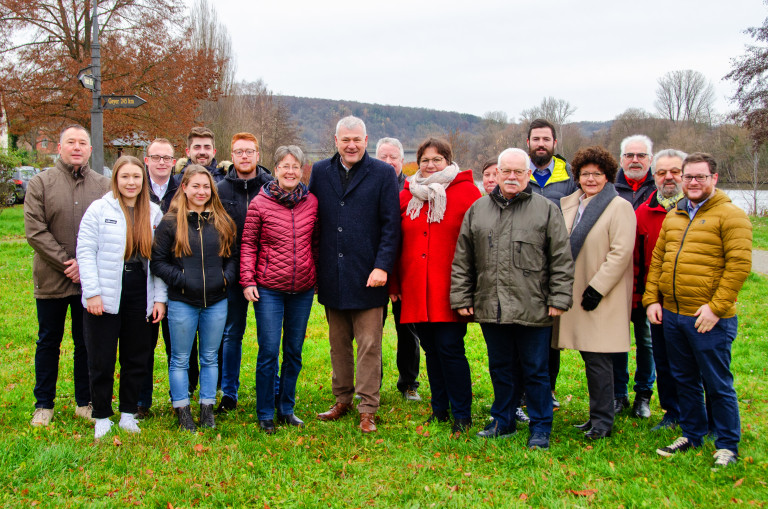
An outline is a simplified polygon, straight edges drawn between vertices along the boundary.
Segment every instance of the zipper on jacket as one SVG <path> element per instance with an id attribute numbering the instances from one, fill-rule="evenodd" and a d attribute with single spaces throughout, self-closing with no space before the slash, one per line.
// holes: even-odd
<path id="1" fill-rule="evenodd" d="M 295 293 L 295 284 L 296 268 L 297 270 L 296 263 L 297 256 L 296 237 L 296 230 L 295 219 L 294 208 L 291 208 L 292 223 L 293 241 L 293 265 L 294 267 L 292 276 L 291 293 Z"/>
<path id="2" fill-rule="evenodd" d="M 203 308 L 207 307 L 206 296 L 206 281 L 204 260 L 203 229 L 202 220 L 202 216 L 198 213 L 198 228 L 201 246 L 201 262 L 203 281 Z"/>
<path id="3" fill-rule="evenodd" d="M 489 248 L 493 248 L 493 231 L 490 231 L 488 235 Z"/>
<path id="4" fill-rule="evenodd" d="M 689 218 L 689 222 L 681 238 L 680 245 L 675 257 L 675 261 L 673 271 L 673 279 L 672 283 L 673 289 L 673 297 L 675 301 L 677 314 L 681 313 L 680 312 L 679 307 L 679 303 L 677 299 L 676 288 L 676 274 L 678 263 L 679 257 L 681 253 L 685 239 L 689 230 L 694 220 Z"/>

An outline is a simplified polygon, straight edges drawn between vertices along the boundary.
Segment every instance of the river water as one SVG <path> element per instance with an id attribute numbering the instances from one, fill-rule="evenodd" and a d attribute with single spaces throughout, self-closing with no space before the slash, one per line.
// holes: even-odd
<path id="1" fill-rule="evenodd" d="M 753 191 L 740 189 L 723 189 L 729 196 L 733 202 L 735 204 L 743 209 L 750 214 L 754 214 Z M 768 213 L 768 190 L 756 190 L 757 198 L 757 213 L 764 214 Z"/>

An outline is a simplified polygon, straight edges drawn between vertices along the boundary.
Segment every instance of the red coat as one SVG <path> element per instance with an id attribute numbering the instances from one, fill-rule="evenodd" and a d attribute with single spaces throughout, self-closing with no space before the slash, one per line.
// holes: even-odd
<path id="1" fill-rule="evenodd" d="M 240 283 L 243 288 L 256 285 L 274 290 L 286 292 L 301 292 L 313 288 L 316 282 L 316 265 L 318 246 L 317 214 L 318 202 L 313 194 L 306 194 L 295 207 L 289 208 L 281 204 L 274 198 L 261 190 L 250 203 L 245 221 L 240 257 Z"/>
<path id="2" fill-rule="evenodd" d="M 401 294 L 402 302 L 401 323 L 446 322 L 468 322 L 450 307 L 451 268 L 458 236 L 465 213 L 482 194 L 474 183 L 471 169 L 459 173 L 446 191 L 447 203 L 443 219 L 438 223 L 427 223 L 428 203 L 424 204 L 417 218 L 411 219 L 406 213 L 407 206 L 412 197 L 408 181 L 400 195 L 401 229 L 402 241 L 396 271 L 390 285 L 390 294 Z"/>
<path id="3" fill-rule="evenodd" d="M 642 297 L 645 290 L 645 284 L 653 253 L 663 221 L 667 214 L 666 209 L 658 203 L 657 193 L 653 193 L 650 198 L 640 205 L 635 212 L 637 221 L 637 229 L 634 254 L 634 271 L 635 277 L 632 301 L 633 308 L 641 305 Z"/>

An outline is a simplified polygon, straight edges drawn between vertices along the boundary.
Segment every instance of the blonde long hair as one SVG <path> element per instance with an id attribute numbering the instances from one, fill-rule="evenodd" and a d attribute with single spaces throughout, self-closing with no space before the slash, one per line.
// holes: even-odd
<path id="1" fill-rule="evenodd" d="M 230 256 L 232 246 L 235 240 L 236 230 L 235 224 L 226 211 L 221 203 L 213 177 L 207 169 L 200 165 L 193 164 L 188 166 L 184 171 L 181 182 L 170 205 L 168 214 L 175 216 L 177 225 L 175 238 L 174 253 L 176 257 L 188 256 L 192 254 L 188 236 L 188 228 L 182 226 L 187 224 L 187 216 L 190 211 L 187 198 L 184 189 L 193 177 L 200 174 L 206 175 L 209 181 L 211 189 L 211 197 L 204 206 L 211 214 L 214 226 L 219 235 L 219 256 L 224 257 Z"/>
<path id="2" fill-rule="evenodd" d="M 131 225 L 131 217 L 124 199 L 118 188 L 117 180 L 121 169 L 128 165 L 137 166 L 142 172 L 143 177 L 142 186 L 135 203 L 132 227 L 126 227 L 126 247 L 123 259 L 128 260 L 137 254 L 146 259 L 151 259 L 152 241 L 152 228 L 150 214 L 150 203 L 148 178 L 141 161 L 134 156 L 122 156 L 114 163 L 111 179 L 111 188 L 113 195 L 117 200 L 126 218 L 126 224 Z"/>

